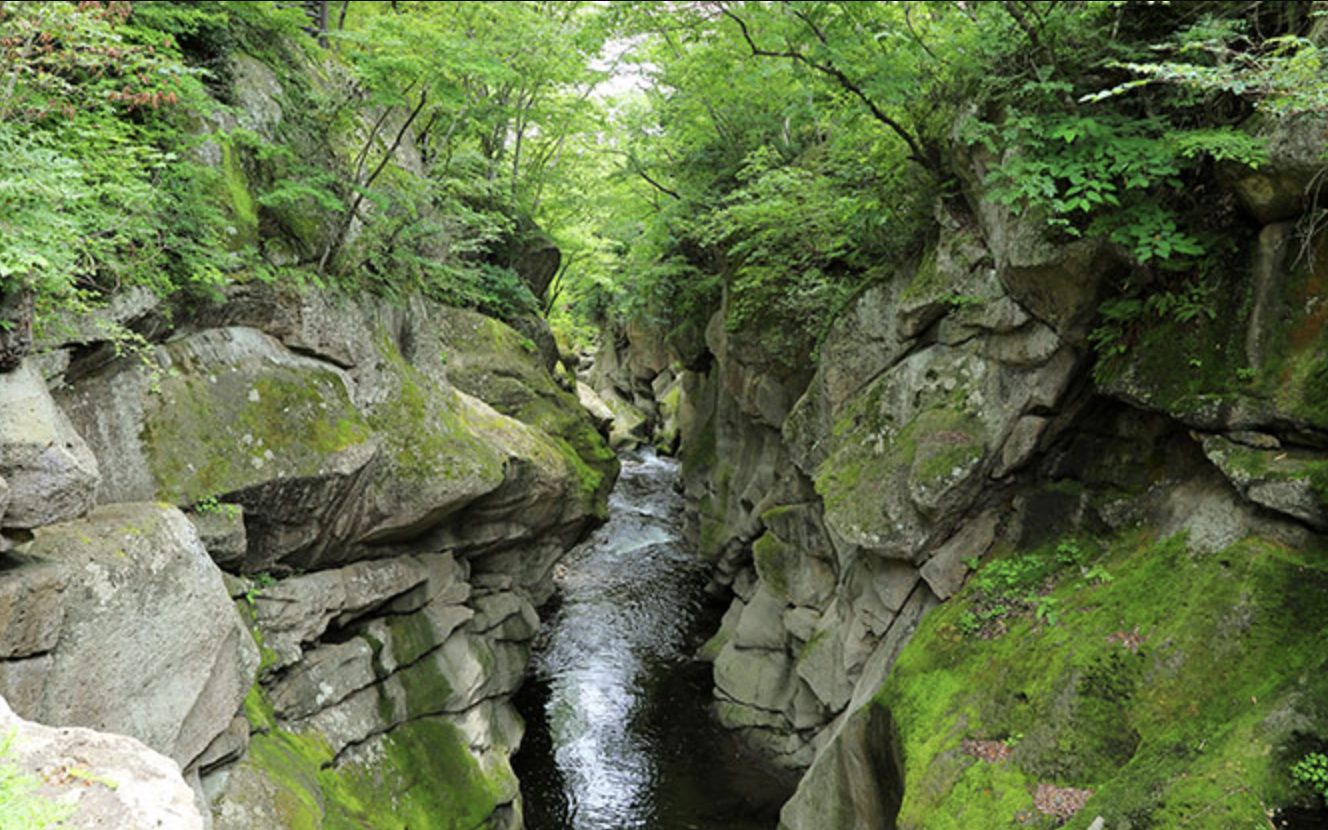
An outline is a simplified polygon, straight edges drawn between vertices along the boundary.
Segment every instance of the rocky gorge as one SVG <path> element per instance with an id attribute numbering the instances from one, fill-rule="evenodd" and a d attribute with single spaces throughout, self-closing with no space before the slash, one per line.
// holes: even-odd
<path id="1" fill-rule="evenodd" d="M 341 242 L 329 217 L 265 196 L 291 160 L 269 149 L 288 143 L 362 172 L 371 150 L 404 181 L 422 180 L 430 150 L 399 111 L 369 109 L 326 134 L 299 105 L 346 82 L 347 68 L 229 44 L 226 105 L 191 125 L 237 246 L 257 245 L 266 270 L 238 273 L 209 294 L 126 287 L 86 314 L 49 313 L 33 331 L 30 295 L 0 298 L 0 558 L 0 782 L 20 772 L 68 827 L 242 830 L 517 830 L 526 807 L 512 758 L 529 736 L 514 699 L 536 672 L 555 678 L 596 638 L 666 642 L 668 656 L 623 681 L 658 688 L 682 660 L 710 675 L 707 714 L 669 715 L 681 696 L 650 700 L 651 722 L 724 727 L 757 757 L 735 755 L 769 800 L 778 780 L 798 782 L 779 814 L 779 830 L 1012 827 L 1118 830 L 1324 826 L 1324 805 L 1288 772 L 1298 760 L 1328 750 L 1328 242 L 1317 201 L 1328 123 L 1319 115 L 1243 124 L 1268 147 L 1262 164 L 1215 163 L 1205 181 L 1229 244 L 1219 270 L 1180 293 L 1111 240 L 1058 235 L 1041 216 L 993 198 L 993 173 L 1007 158 L 952 126 L 944 162 L 957 179 L 930 204 L 933 227 L 917 254 L 878 264 L 810 344 L 741 316 L 724 256 L 706 260 L 724 285 L 701 325 L 675 326 L 643 313 L 600 331 L 598 351 L 577 353 L 538 313 L 484 313 L 415 292 L 338 291 L 309 270 Z M 659 464 L 633 460 L 627 484 L 656 506 L 616 505 L 637 537 L 620 546 L 591 533 L 607 520 L 621 452 L 647 447 L 678 459 L 684 546 L 671 537 L 676 512 Z M 545 297 L 563 258 L 551 239 L 527 227 L 497 256 L 534 296 Z M 704 583 L 717 624 L 693 645 L 662 600 L 642 619 L 623 615 L 673 582 Z M 549 635 L 567 578 L 589 591 L 614 623 L 650 631 Z M 1184 313 L 1109 316 L 1126 283 Z M 615 737 L 641 714 L 629 706 L 611 714 Z M 630 560 L 648 547 L 667 550 L 667 565 Z M 368 235 L 366 217 L 339 229 L 353 243 Z"/>

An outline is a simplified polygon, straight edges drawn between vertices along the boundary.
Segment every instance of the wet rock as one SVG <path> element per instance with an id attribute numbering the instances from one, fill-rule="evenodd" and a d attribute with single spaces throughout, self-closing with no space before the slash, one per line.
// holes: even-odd
<path id="1" fill-rule="evenodd" d="M 74 518 L 87 512 L 93 506 L 101 476 L 97 460 L 71 422 L 52 398 L 41 377 L 25 362 L 13 371 L 0 374 L 0 472 L 8 486 L 8 504 L 2 515 L 4 527 L 29 529 Z"/>

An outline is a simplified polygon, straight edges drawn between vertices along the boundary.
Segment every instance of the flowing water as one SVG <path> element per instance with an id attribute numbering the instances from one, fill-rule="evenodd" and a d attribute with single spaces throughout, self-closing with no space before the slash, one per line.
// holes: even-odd
<path id="1" fill-rule="evenodd" d="M 527 722 L 527 736 L 514 764 L 522 785 L 527 830 L 774 830 L 780 804 L 789 794 L 789 784 L 740 749 L 710 718 L 710 667 L 692 659 L 700 634 L 715 622 L 706 604 L 707 567 L 681 542 L 681 500 L 674 490 L 676 463 L 650 454 L 624 458 L 623 473 L 610 500 L 610 521 L 564 559 L 558 576 L 559 589 L 533 662 L 532 674 L 517 701 Z"/>

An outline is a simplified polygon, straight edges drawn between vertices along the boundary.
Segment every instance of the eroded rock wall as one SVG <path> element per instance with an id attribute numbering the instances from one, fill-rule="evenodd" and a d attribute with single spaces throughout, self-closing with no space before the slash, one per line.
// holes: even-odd
<path id="1" fill-rule="evenodd" d="M 679 390 L 673 404 L 692 534 L 702 555 L 715 561 L 715 590 L 732 599 L 721 628 L 701 653 L 713 662 L 717 716 L 780 763 L 808 772 L 783 817 L 788 830 L 944 825 L 939 814 L 960 815 L 975 795 L 964 775 L 977 756 L 922 774 L 992 729 L 956 700 L 985 700 L 998 689 L 956 689 L 952 710 L 892 711 L 934 693 L 890 673 L 902 652 L 945 651 L 963 612 L 991 612 L 971 575 L 988 560 L 1074 559 L 1086 539 L 1102 540 L 1105 562 L 1131 548 L 1120 534 L 1139 533 L 1156 543 L 1175 537 L 1200 574 L 1249 556 L 1241 544 L 1292 546 L 1321 576 L 1328 515 L 1328 424 L 1322 411 L 1328 332 L 1324 328 L 1323 237 L 1293 231 L 1306 159 L 1294 149 L 1319 134 L 1309 122 L 1310 139 L 1273 136 L 1287 164 L 1227 178 L 1249 211 L 1236 235 L 1244 246 L 1210 282 L 1206 311 L 1183 319 L 1161 318 L 1123 335 L 1128 342 L 1108 360 L 1088 346 L 1099 305 L 1131 270 L 1125 257 L 1103 242 L 1052 240 L 1043 227 L 983 198 L 982 185 L 990 158 L 962 153 L 954 160 L 966 184 L 966 201 L 938 209 L 939 235 L 923 256 L 863 292 L 833 325 L 811 378 L 769 359 L 759 344 L 725 329 L 722 309 L 707 330 L 708 364 L 634 330 L 609 345 L 592 381 L 649 413 L 651 389 Z M 1040 589 L 1047 595 L 1014 614 L 1023 636 L 1090 635 L 1046 609 L 1078 602 L 1063 572 Z M 1298 681 L 1288 669 L 1269 694 L 1299 721 L 1266 725 L 1266 744 L 1281 760 L 1310 728 L 1324 732 L 1323 712 L 1288 702 Z M 1065 820 L 1035 805 L 1039 776 L 1068 787 L 1075 775 L 1048 776 L 1044 766 L 1011 779 L 1026 805 L 983 820 Z M 940 607 L 950 634 L 932 627 L 919 645 L 909 645 L 925 618 Z M 1101 770 L 1078 781 L 1110 790 L 1112 778 Z M 944 747 L 924 740 L 959 717 Z M 1106 817 L 1124 815 L 1108 802 L 1091 803 Z M 1272 790 L 1290 798 L 1285 768 Z M 1184 656 L 1156 654 L 1154 671 Z M 1287 648 L 1298 651 L 1316 636 L 1311 630 Z"/>
<path id="2" fill-rule="evenodd" d="M 244 285 L 219 304 L 173 310 L 174 325 L 144 352 L 120 357 L 94 326 L 54 340 L 0 380 L 17 391 L 5 398 L 4 495 L 0 593 L 0 695 L 27 719 L 130 735 L 174 761 L 220 828 L 520 826 L 519 791 L 509 763 L 523 729 L 509 698 L 520 684 L 558 557 L 602 517 L 618 464 L 587 411 L 553 377 L 534 339 L 481 314 L 415 301 L 405 305 Z"/>

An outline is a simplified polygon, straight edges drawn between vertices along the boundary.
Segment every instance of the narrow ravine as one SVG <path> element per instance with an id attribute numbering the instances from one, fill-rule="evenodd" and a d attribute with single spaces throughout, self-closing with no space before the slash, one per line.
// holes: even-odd
<path id="1" fill-rule="evenodd" d="M 740 748 L 710 717 L 709 666 L 692 658 L 706 624 L 706 565 L 680 540 L 681 499 L 672 488 L 678 466 L 671 460 L 647 453 L 623 459 L 623 473 L 610 502 L 610 521 L 566 557 L 559 571 L 559 595 L 546 613 L 545 631 L 519 704 L 527 723 L 527 736 L 514 764 L 521 780 L 527 830 L 772 830 L 778 822 L 778 808 L 789 792 L 788 785 Z"/>

